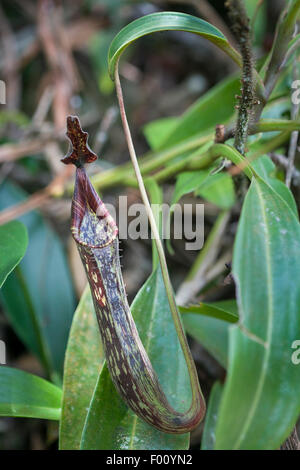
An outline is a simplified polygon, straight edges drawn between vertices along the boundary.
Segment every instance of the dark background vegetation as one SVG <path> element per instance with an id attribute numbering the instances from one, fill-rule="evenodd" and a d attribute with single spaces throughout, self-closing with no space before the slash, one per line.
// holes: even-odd
<path id="1" fill-rule="evenodd" d="M 42 190 L 66 170 L 59 161 L 69 146 L 64 136 L 66 114 L 78 114 L 85 130 L 90 133 L 89 144 L 100 156 L 98 163 L 88 170 L 94 173 L 129 160 L 117 108 L 114 85 L 108 76 L 106 60 L 108 47 L 115 34 L 127 23 L 145 14 L 165 10 L 175 10 L 201 16 L 228 34 L 228 21 L 223 1 L 128 1 L 124 0 L 48 1 L 37 2 L 29 0 L 2 0 L 0 6 L 0 78 L 7 84 L 7 105 L 0 105 L 0 139 L 2 144 L 19 144 L 21 154 L 0 152 L 0 184 L 8 178 L 26 191 L 29 197 Z M 138 154 L 144 154 L 149 148 L 141 130 L 146 123 L 159 117 L 178 116 L 200 96 L 215 84 L 235 70 L 231 61 L 209 42 L 185 33 L 172 32 L 157 34 L 139 41 L 131 48 L 122 61 L 121 74 L 128 113 Z M 64 197 L 51 198 L 43 193 L 40 202 L 30 197 L 28 209 L 38 208 L 59 237 L 69 262 L 73 285 L 75 307 L 86 281 L 69 230 L 71 198 L 64 190 Z M 27 419 L 0 418 L 0 449 L 36 449 L 57 448 L 57 424 Z M 151 245 L 146 241 L 128 241 L 123 242 L 123 271 L 130 301 L 151 271 Z M 0 336 L 7 344 L 7 364 L 37 374 L 43 374 L 40 364 L 18 339 L 2 310 L 0 317 Z M 224 375 L 223 369 L 200 345 L 190 342 L 206 395 L 209 391 L 213 382 Z M 270 0 L 260 28 L 260 45 L 255 51 L 258 57 L 269 50 L 273 38 L 275 21 L 285 2 Z M 175 289 L 182 282 L 195 254 L 184 251 L 183 242 L 175 241 L 175 254 L 167 259 Z M 217 300 L 219 296 L 229 296 L 234 286 L 225 284 L 226 269 L 204 293 L 206 300 Z M 138 190 L 114 188 L 106 191 L 103 197 L 105 202 L 115 202 L 119 193 L 127 195 L 132 202 L 140 202 Z M 207 202 L 205 208 L 207 231 L 217 209 Z M 229 235 L 222 240 L 224 245 L 231 243 L 236 224 L 232 221 Z M 171 198 L 172 181 L 164 186 L 165 202 Z M 68 181 L 72 181 L 72 173 L 64 174 L 61 187 L 65 188 Z M 192 437 L 192 445 L 199 447 L 199 429 Z M 34 147 L 25 147 L 29 141 Z"/>

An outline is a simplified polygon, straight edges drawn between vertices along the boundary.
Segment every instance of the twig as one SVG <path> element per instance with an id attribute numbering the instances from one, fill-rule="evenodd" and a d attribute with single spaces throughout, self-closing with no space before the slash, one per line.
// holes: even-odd
<path id="1" fill-rule="evenodd" d="M 15 38 L 12 30 L 3 10 L 0 5 L 0 33 L 3 45 L 3 53 L 4 61 L 3 68 L 4 76 L 6 84 L 6 97 L 7 105 L 6 103 L 8 109 L 17 109 L 19 104 L 20 98 L 20 78 L 17 72 L 17 59 Z"/>
<path id="2" fill-rule="evenodd" d="M 69 47 L 73 50 L 83 49 L 93 34 L 97 33 L 101 29 L 106 29 L 109 25 L 109 21 L 104 15 L 94 11 L 92 14 L 85 16 L 80 16 L 78 19 L 72 18 L 72 23 L 65 24 L 65 33 L 69 43 Z M 37 32 L 34 26 L 28 28 L 27 26 L 15 32 L 15 39 L 17 46 L 17 53 L 16 70 L 18 71 L 30 62 L 40 52 L 42 44 L 37 35 Z M 3 49 L 1 47 L 0 52 L 0 69 L 4 67 Z M 36 12 L 35 10 L 34 21 L 35 23 Z M 22 1 L 22 4 L 28 3 L 23 1 Z M 25 35 L 26 40 L 23 39 Z"/>
<path id="3" fill-rule="evenodd" d="M 48 201 L 51 196 L 55 195 L 56 191 L 57 192 L 61 193 L 65 182 L 71 175 L 74 169 L 70 167 L 66 167 L 48 186 L 40 191 L 38 191 L 31 196 L 25 201 L 21 203 L 15 205 L 4 210 L 0 214 L 0 225 L 2 225 L 21 216 L 23 214 L 40 207 Z"/>
<path id="4" fill-rule="evenodd" d="M 98 132 L 97 131 L 95 141 L 93 147 L 96 154 L 98 154 L 101 152 L 104 145 L 107 139 L 109 129 L 112 126 L 116 119 L 118 115 L 118 111 L 117 107 L 111 105 L 105 113 L 101 121 Z"/>
<path id="5" fill-rule="evenodd" d="M 206 274 L 205 279 L 205 283 L 203 287 L 225 271 L 227 269 L 226 265 L 231 261 L 232 257 L 232 250 L 228 249 L 217 261 Z"/>
<path id="6" fill-rule="evenodd" d="M 243 61 L 242 78 L 241 80 L 242 84 L 242 95 L 239 97 L 240 101 L 238 108 L 238 116 L 235 134 L 234 146 L 241 154 L 245 154 L 245 144 L 247 139 L 250 116 L 254 102 L 253 79 L 253 62 L 251 40 L 249 21 L 244 4 L 239 0 L 228 0 L 226 4 L 228 8 L 229 15 L 232 25 L 232 29 L 238 41 Z"/>
<path id="7" fill-rule="evenodd" d="M 5 144 L 0 147 L 0 162 L 10 162 L 18 159 L 24 156 L 29 155 L 36 154 L 42 151 L 46 143 L 57 138 L 62 138 L 57 132 L 48 132 L 35 139 L 28 140 L 15 144 Z"/>
<path id="8" fill-rule="evenodd" d="M 224 143 L 225 133 L 225 125 L 221 124 L 217 124 L 215 128 L 215 143 Z"/>
<path id="9" fill-rule="evenodd" d="M 40 127 L 40 126 L 44 121 L 45 120 L 51 105 L 53 99 L 54 93 L 53 87 L 51 86 L 47 86 L 43 92 L 41 97 L 39 100 L 38 105 L 33 115 L 32 119 L 32 123 L 34 127 Z"/>
<path id="10" fill-rule="evenodd" d="M 272 50 L 268 59 L 259 74 L 266 77 L 264 78 L 265 88 L 263 92 L 257 93 L 258 98 L 260 99 L 255 102 L 255 110 L 252 121 L 252 125 L 259 121 L 262 112 L 276 84 L 283 67 L 290 56 L 298 46 L 298 41 L 295 37 L 295 41 L 292 44 L 290 43 L 293 37 L 295 25 L 300 8 L 300 0 L 296 0 L 290 3 L 287 10 L 283 11 L 280 21 L 278 23 L 275 39 L 273 43 Z M 225 132 L 224 141 L 233 137 L 234 135 L 234 129 L 230 128 Z"/>
<path id="11" fill-rule="evenodd" d="M 6 162 L 8 163 L 4 163 L 1 167 L 0 174 L 0 186 L 5 179 L 6 179 L 13 169 L 14 165 L 13 162 Z"/>
<path id="12" fill-rule="evenodd" d="M 61 161 L 60 163 L 61 155 L 61 150 L 57 142 L 55 141 L 50 141 L 45 145 L 44 149 L 44 153 L 52 173 L 55 175 L 57 175 L 61 173 Z"/>
<path id="13" fill-rule="evenodd" d="M 200 292 L 199 296 L 195 297 L 195 291 L 193 296 L 190 295 L 188 301 L 187 299 L 185 305 L 195 301 L 201 301 L 201 290 L 211 282 L 219 276 L 227 269 L 226 266 L 232 259 L 232 250 L 229 249 L 219 258 L 217 260 L 209 270 L 207 270 L 201 279 L 198 283 L 196 293 Z M 178 301 L 178 305 L 182 305 L 179 303 Z"/>

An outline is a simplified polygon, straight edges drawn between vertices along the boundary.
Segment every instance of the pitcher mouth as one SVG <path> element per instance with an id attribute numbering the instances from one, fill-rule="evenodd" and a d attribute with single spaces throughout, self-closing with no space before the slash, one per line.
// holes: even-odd
<path id="1" fill-rule="evenodd" d="M 91 248 L 102 248 L 112 243 L 116 238 L 118 234 L 118 230 L 117 225 L 92 185 L 88 177 L 84 168 L 80 167 L 76 169 L 76 179 L 72 203 L 71 218 L 71 231 L 74 239 L 81 245 Z"/>

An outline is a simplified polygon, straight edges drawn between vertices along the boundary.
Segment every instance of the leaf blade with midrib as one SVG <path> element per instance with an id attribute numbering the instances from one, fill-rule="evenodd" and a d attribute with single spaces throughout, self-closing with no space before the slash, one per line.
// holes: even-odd
<path id="1" fill-rule="evenodd" d="M 300 266 L 296 261 L 300 256 L 300 225 L 293 212 L 282 198 L 266 183 L 258 177 L 253 179 L 245 200 L 235 242 L 233 262 L 233 272 L 237 285 L 240 320 L 240 325 L 230 327 L 229 368 L 219 415 L 219 420 L 216 433 L 216 449 L 276 449 L 289 434 L 296 421 L 300 411 L 300 389 L 299 372 L 291 360 L 292 342 L 300 336 L 300 320 L 299 316 L 300 298 Z"/>

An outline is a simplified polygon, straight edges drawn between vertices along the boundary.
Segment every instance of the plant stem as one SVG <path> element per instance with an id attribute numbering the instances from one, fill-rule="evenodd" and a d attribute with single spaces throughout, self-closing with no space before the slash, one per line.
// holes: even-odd
<path id="1" fill-rule="evenodd" d="M 203 168 L 209 165 L 212 161 L 212 160 L 207 150 L 211 147 L 211 142 L 207 142 L 209 143 L 198 149 L 189 156 L 175 163 L 171 166 L 168 166 L 154 175 L 155 180 L 159 183 L 161 183 L 168 179 L 177 174 L 182 170 L 187 168 L 191 162 L 198 161 L 198 168 Z"/>
<path id="2" fill-rule="evenodd" d="M 247 177 L 251 180 L 252 176 L 253 176 L 253 172 L 247 159 L 241 155 L 241 153 L 232 147 L 226 144 L 213 144 L 208 151 L 208 155 L 211 161 L 222 156 L 224 158 L 226 158 L 235 164 L 239 169 L 240 167 Z M 188 168 L 191 169 L 197 169 L 196 161 L 193 166 L 191 162 Z M 204 157 L 205 153 L 203 156 Z"/>
<path id="3" fill-rule="evenodd" d="M 249 21 L 244 4 L 239 0 L 228 0 L 226 5 L 227 5 L 229 12 L 229 16 L 232 23 L 232 29 L 235 34 L 238 41 L 242 57 L 243 64 L 242 71 L 242 93 L 240 100 L 237 123 L 235 133 L 234 147 L 244 156 L 245 151 L 245 146 L 248 134 L 250 115 L 254 103 L 253 80 L 253 64 L 251 40 Z"/>
<path id="4" fill-rule="evenodd" d="M 153 178 L 150 177 L 145 179 L 145 185 L 147 189 L 150 199 L 152 205 L 155 204 L 157 208 L 159 205 L 158 211 L 154 211 L 154 215 L 161 239 L 162 237 L 163 226 L 162 221 L 162 214 L 160 210 L 163 203 L 163 193 L 162 189 Z M 159 264 L 159 259 L 157 250 L 155 240 L 152 240 L 152 273 L 156 270 Z"/>

